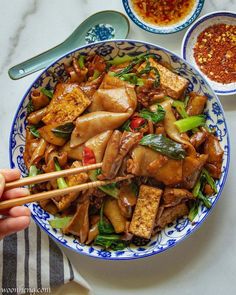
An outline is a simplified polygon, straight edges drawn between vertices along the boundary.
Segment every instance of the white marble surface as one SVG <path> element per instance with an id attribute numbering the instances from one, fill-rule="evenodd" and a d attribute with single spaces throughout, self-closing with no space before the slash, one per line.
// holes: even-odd
<path id="1" fill-rule="evenodd" d="M 76 266 L 91 285 L 95 295 L 121 295 L 144 294 L 149 295 L 160 294 L 164 295 L 181 294 L 185 295 L 199 294 L 230 295 L 236 294 L 235 280 L 236 276 L 236 258 L 235 254 L 236 242 L 235 214 L 236 210 L 236 192 L 235 175 L 233 170 L 236 150 L 236 138 L 234 134 L 236 126 L 236 96 L 220 97 L 226 113 L 227 120 L 231 134 L 231 168 L 225 188 L 221 198 L 211 215 L 200 229 L 188 239 L 176 247 L 162 254 L 150 258 L 133 261 L 114 262 L 96 260 L 66 251 Z M 12 121 L 18 104 L 26 90 L 36 77 L 38 73 L 17 81 L 10 80 L 8 76 L 7 71 L 10 67 L 63 41 L 76 27 L 84 19 L 91 14 L 101 10 L 113 9 L 125 12 L 120 1 L 96 0 L 14 0 L 10 1 L 0 0 L 0 88 L 1 92 L 0 127 L 1 142 L 0 147 L 0 167 L 9 167 L 8 152 L 8 139 Z M 182 39 L 185 31 L 172 35 L 165 36 L 153 35 L 142 30 L 131 23 L 130 38 L 148 41 L 161 45 L 179 54 Z M 216 10 L 230 10 L 236 12 L 236 0 L 206 0 L 201 15 Z M 84 294 L 82 290 L 78 289 L 72 284 L 70 288 L 57 290 L 56 294 Z"/>

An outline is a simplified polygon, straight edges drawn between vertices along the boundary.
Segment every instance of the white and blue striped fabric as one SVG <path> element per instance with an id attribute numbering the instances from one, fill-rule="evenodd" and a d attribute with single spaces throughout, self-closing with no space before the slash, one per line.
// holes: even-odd
<path id="1" fill-rule="evenodd" d="M 32 222 L 29 228 L 16 234 L 7 237 L 0 242 L 0 294 L 18 294 L 17 289 L 21 293 L 27 293 L 23 290 L 43 290 L 48 289 L 62 285 L 70 281 L 76 282 L 90 291 L 90 287 L 75 269 L 69 260 L 53 240 L 38 228 L 34 222 Z"/>

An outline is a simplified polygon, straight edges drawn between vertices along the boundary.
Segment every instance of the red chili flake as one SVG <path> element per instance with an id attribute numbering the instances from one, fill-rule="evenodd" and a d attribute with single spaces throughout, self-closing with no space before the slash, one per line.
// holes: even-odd
<path id="1" fill-rule="evenodd" d="M 214 81 L 219 82 L 225 84 L 236 82 L 236 25 L 227 25 L 222 23 L 211 26 L 207 28 L 198 36 L 197 41 L 194 47 L 194 57 L 197 64 L 203 73 L 209 78 Z"/>
<path id="2" fill-rule="evenodd" d="M 194 0 L 137 0 L 132 0 L 133 7 L 136 12 L 144 21 L 162 26 L 174 24 L 180 21 L 188 15 L 194 6 L 195 2 Z"/>
<path id="3" fill-rule="evenodd" d="M 94 154 L 93 150 L 88 147 L 84 147 L 83 150 L 82 156 L 82 160 L 83 166 L 93 164 L 97 163 L 96 162 L 95 154 Z"/>

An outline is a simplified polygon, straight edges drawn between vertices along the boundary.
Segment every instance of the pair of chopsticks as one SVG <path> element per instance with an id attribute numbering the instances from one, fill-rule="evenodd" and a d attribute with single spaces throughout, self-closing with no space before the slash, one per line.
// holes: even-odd
<path id="1" fill-rule="evenodd" d="M 27 203 L 36 202 L 52 198 L 53 197 L 62 196 L 70 193 L 77 192 L 105 185 L 112 183 L 118 182 L 129 179 L 133 177 L 132 175 L 128 175 L 123 177 L 117 177 L 111 180 L 99 181 L 95 181 L 69 187 L 62 189 L 58 189 L 30 195 L 27 196 L 0 202 L 0 210 L 8 209 L 15 206 L 19 206 Z M 102 167 L 102 163 L 95 164 L 58 171 L 42 174 L 35 176 L 23 178 L 19 180 L 7 183 L 5 186 L 4 191 L 15 188 L 44 182 L 61 177 L 72 175 L 91 170 L 97 169 Z"/>

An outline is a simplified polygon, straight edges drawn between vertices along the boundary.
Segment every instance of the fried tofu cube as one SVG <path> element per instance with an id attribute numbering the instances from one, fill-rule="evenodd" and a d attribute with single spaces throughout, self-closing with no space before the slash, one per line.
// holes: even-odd
<path id="1" fill-rule="evenodd" d="M 129 231 L 133 234 L 140 237 L 144 238 L 149 239 L 151 236 L 155 221 L 162 193 L 161 189 L 156 188 L 149 186 L 143 185 L 140 187 L 139 196 L 137 202 L 132 219 L 130 224 Z"/>
<path id="2" fill-rule="evenodd" d="M 52 99 L 46 110 L 46 115 L 41 119 L 46 125 L 56 123 L 72 122 L 89 106 L 91 102 L 89 99 L 80 88 L 77 83 L 58 83 Z"/>
<path id="3" fill-rule="evenodd" d="M 173 72 L 166 67 L 162 65 L 153 59 L 151 57 L 149 60 L 152 67 L 158 68 L 157 69 L 160 75 L 160 85 L 165 91 L 167 95 L 175 99 L 179 99 L 183 96 L 185 91 L 187 88 L 188 84 L 188 80 L 184 78 Z M 146 63 L 144 63 L 140 66 L 139 70 L 144 68 Z M 155 75 L 153 71 L 152 71 L 150 75 L 154 76 Z"/>

